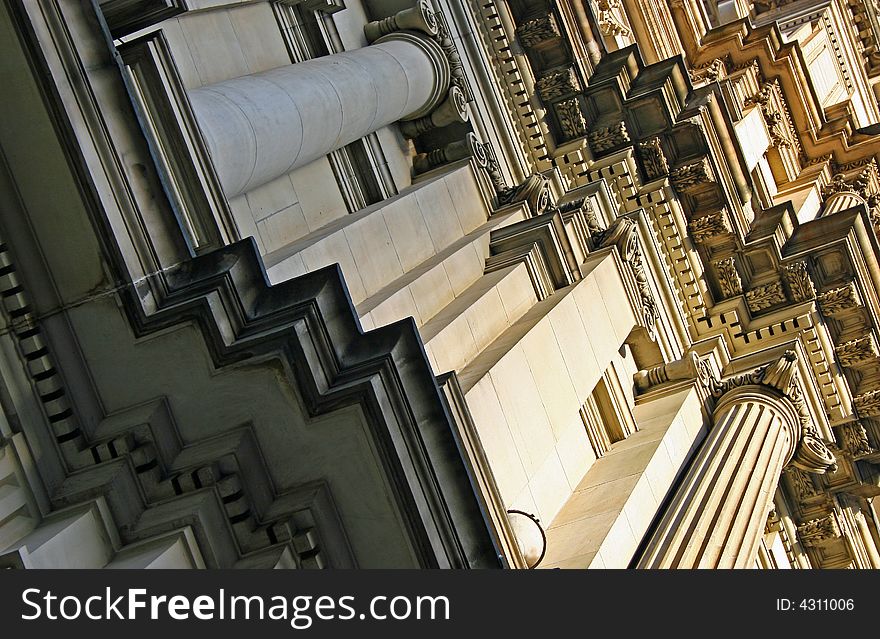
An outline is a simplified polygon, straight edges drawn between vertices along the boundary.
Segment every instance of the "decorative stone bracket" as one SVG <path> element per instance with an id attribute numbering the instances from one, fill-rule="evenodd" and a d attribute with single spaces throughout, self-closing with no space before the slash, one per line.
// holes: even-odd
<path id="1" fill-rule="evenodd" d="M 622 260 L 632 271 L 639 294 L 643 322 L 651 339 L 655 339 L 655 327 L 659 314 L 658 306 L 647 278 L 642 251 L 637 233 L 637 224 L 629 218 L 621 217 L 616 220 L 605 230 L 600 231 L 592 237 L 595 247 L 599 249 L 611 246 L 617 246 Z"/>

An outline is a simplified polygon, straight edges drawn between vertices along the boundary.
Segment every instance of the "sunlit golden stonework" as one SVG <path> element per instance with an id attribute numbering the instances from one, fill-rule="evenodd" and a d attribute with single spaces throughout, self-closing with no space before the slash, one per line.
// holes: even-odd
<path id="1" fill-rule="evenodd" d="M 654 0 L 103 0 L 3 0 L 0 119 L 0 564 L 11 567 L 466 567 L 471 568 L 880 567 L 880 324 L 880 7 L 876 0 L 776 1 Z"/>

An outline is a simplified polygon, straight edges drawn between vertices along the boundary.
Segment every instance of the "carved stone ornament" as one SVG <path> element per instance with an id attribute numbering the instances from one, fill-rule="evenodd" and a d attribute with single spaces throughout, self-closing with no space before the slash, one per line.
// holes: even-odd
<path id="1" fill-rule="evenodd" d="M 866 430 L 862 424 L 856 420 L 839 427 L 839 431 L 843 448 L 849 452 L 856 459 L 870 455 L 877 452 L 871 445 L 868 439 Z"/>
<path id="2" fill-rule="evenodd" d="M 555 111 L 561 127 L 563 135 L 567 138 L 575 138 L 580 137 L 586 134 L 587 127 L 586 120 L 583 114 L 579 100 L 576 98 L 565 100 L 554 105 Z"/>
<path id="3" fill-rule="evenodd" d="M 691 79 L 692 83 L 696 84 L 704 82 L 710 83 L 715 82 L 721 79 L 726 70 L 726 66 L 725 61 L 721 58 L 716 58 L 708 63 L 702 64 L 688 71 Z"/>
<path id="4" fill-rule="evenodd" d="M 601 31 L 604 35 L 612 37 L 616 36 L 627 37 L 632 33 L 627 24 L 622 4 L 622 0 L 599 0 L 596 4 L 598 11 L 597 20 Z"/>
<path id="5" fill-rule="evenodd" d="M 841 532 L 835 516 L 832 513 L 827 516 L 808 521 L 798 526 L 797 530 L 798 538 L 804 546 L 811 547 L 815 547 L 824 545 L 841 537 Z"/>
<path id="6" fill-rule="evenodd" d="M 673 186 L 678 190 L 684 192 L 714 181 L 713 172 L 706 157 L 699 160 L 675 168 L 670 171 L 670 180 Z"/>
<path id="7" fill-rule="evenodd" d="M 416 30 L 435 37 L 438 33 L 438 23 L 435 15 L 428 0 L 419 0 L 413 7 L 399 11 L 393 15 L 382 19 L 367 23 L 364 27 L 364 33 L 367 41 L 371 43 L 388 34 L 403 30 Z"/>
<path id="8" fill-rule="evenodd" d="M 591 238 L 605 230 L 605 228 L 599 219 L 591 202 L 588 198 L 583 198 L 571 201 L 559 206 L 559 211 L 564 214 L 574 211 L 578 211 L 583 218 L 585 224 Z"/>
<path id="9" fill-rule="evenodd" d="M 743 292 L 741 279 L 736 268 L 736 262 L 734 257 L 730 257 L 714 262 L 714 264 L 722 295 L 725 299 L 739 295 Z"/>
<path id="10" fill-rule="evenodd" d="M 767 516 L 763 533 L 768 534 L 781 531 L 783 526 L 779 515 L 775 508 L 771 508 Z"/>
<path id="11" fill-rule="evenodd" d="M 689 224 L 689 234 L 695 242 L 702 243 L 711 238 L 731 233 L 732 230 L 726 214 L 724 210 L 718 210 L 704 215 L 693 220 Z"/>
<path id="12" fill-rule="evenodd" d="M 509 188 L 502 171 L 493 147 L 491 143 L 482 143 L 482 150 L 481 155 L 486 157 L 485 169 L 496 194 L 500 194 Z"/>
<path id="13" fill-rule="evenodd" d="M 780 281 L 774 281 L 754 288 L 746 292 L 745 296 L 749 310 L 755 312 L 767 309 L 786 301 L 784 290 Z"/>
<path id="14" fill-rule="evenodd" d="M 648 181 L 660 178 L 667 173 L 669 169 L 667 160 L 662 149 L 661 143 L 659 138 L 655 137 L 639 143 L 640 156 Z"/>
<path id="15" fill-rule="evenodd" d="M 549 180 L 542 175 L 537 173 L 529 176 L 524 182 L 517 186 L 508 188 L 498 194 L 497 198 L 499 207 L 527 201 L 534 215 L 538 215 L 548 210 L 552 205 Z"/>
<path id="16" fill-rule="evenodd" d="M 560 32 L 555 17 L 551 12 L 546 15 L 537 17 L 520 24 L 516 30 L 517 35 L 522 45 L 526 47 L 533 47 L 543 42 L 560 37 Z"/>
<path id="17" fill-rule="evenodd" d="M 580 89 L 579 83 L 573 67 L 566 67 L 552 70 L 546 73 L 536 81 L 536 87 L 543 101 L 548 102 L 567 95 L 578 92 Z"/>
<path id="18" fill-rule="evenodd" d="M 744 106 L 755 105 L 759 106 L 765 121 L 770 137 L 772 146 L 779 148 L 787 148 L 796 147 L 799 151 L 800 147 L 795 128 L 781 89 L 778 78 L 764 84 L 758 93 L 744 101 Z"/>
<path id="19" fill-rule="evenodd" d="M 869 198 L 868 188 L 870 183 L 869 178 L 869 172 L 863 171 L 851 180 L 847 180 L 846 176 L 842 173 L 837 173 L 833 175 L 830 182 L 822 188 L 822 195 L 824 200 L 828 200 L 831 196 L 844 193 L 850 193 L 865 199 Z"/>
<path id="20" fill-rule="evenodd" d="M 880 416 L 880 390 L 875 390 L 860 394 L 854 397 L 853 403 L 860 416 L 865 417 L 873 417 Z"/>
<path id="21" fill-rule="evenodd" d="M 590 147 L 594 154 L 600 154 L 630 142 L 630 137 L 628 133 L 624 122 L 618 122 L 608 127 L 591 131 L 587 136 Z"/>
<path id="22" fill-rule="evenodd" d="M 654 327 L 659 316 L 659 311 L 647 278 L 643 262 L 643 257 L 636 230 L 637 226 L 635 222 L 628 218 L 622 217 L 614 221 L 608 229 L 601 231 L 592 238 L 596 248 L 604 248 L 612 245 L 617 247 L 623 262 L 631 268 L 640 296 L 644 325 L 653 339 Z"/>
<path id="23" fill-rule="evenodd" d="M 797 414 L 800 428 L 800 438 L 790 464 L 804 471 L 819 474 L 837 471 L 836 457 L 820 438 L 816 427 L 813 423 L 798 380 L 797 355 L 794 351 L 786 351 L 777 361 L 746 373 L 720 380 L 711 377 L 708 381 L 709 393 L 717 399 L 735 388 L 748 385 L 761 385 L 774 389 L 791 402 Z"/>
<path id="24" fill-rule="evenodd" d="M 816 294 L 815 287 L 809 273 L 806 263 L 803 261 L 798 261 L 784 266 L 783 271 L 783 276 L 788 287 L 789 293 L 793 302 L 801 302 L 815 298 Z"/>
<path id="25" fill-rule="evenodd" d="M 834 348 L 838 362 L 841 366 L 853 368 L 876 359 L 880 354 L 875 340 L 873 335 L 869 334 L 864 337 L 848 341 Z"/>
<path id="26" fill-rule="evenodd" d="M 434 17 L 437 24 L 437 35 L 433 37 L 445 54 L 450 66 L 451 80 L 451 84 L 459 88 L 468 102 L 473 101 L 473 94 L 467 80 L 461 58 L 454 41 L 451 36 L 443 12 L 434 12 Z"/>
<path id="27" fill-rule="evenodd" d="M 810 501 L 823 494 L 816 487 L 809 473 L 801 470 L 794 466 L 790 466 L 784 471 L 789 478 L 796 497 L 801 502 Z"/>
<path id="28" fill-rule="evenodd" d="M 854 283 L 850 282 L 849 284 L 826 291 L 817 295 L 817 299 L 821 312 L 826 315 L 833 317 L 860 305 L 856 288 Z"/>

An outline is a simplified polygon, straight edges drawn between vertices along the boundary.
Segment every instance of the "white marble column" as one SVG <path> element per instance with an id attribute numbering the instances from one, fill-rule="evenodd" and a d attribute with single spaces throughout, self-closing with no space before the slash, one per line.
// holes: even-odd
<path id="1" fill-rule="evenodd" d="M 719 396 L 713 415 L 713 425 L 687 471 L 659 525 L 655 530 L 639 563 L 641 568 L 742 568 L 753 563 L 782 470 L 789 461 L 813 472 L 823 472 L 834 464 L 834 457 L 815 436 L 807 421 L 806 410 L 796 379 L 796 356 L 787 352 L 779 361 L 755 372 L 724 383 L 716 382 Z"/>
<path id="2" fill-rule="evenodd" d="M 226 195 L 231 197 L 254 188 L 396 121 L 426 116 L 447 97 L 450 83 L 450 66 L 441 48 L 426 35 L 413 31 L 396 31 L 381 37 L 368 46 L 221 82 L 188 91 L 190 101 Z"/>

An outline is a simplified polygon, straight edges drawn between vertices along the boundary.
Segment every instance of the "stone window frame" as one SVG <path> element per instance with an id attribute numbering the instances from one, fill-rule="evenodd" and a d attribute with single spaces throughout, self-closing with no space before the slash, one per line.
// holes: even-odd
<path id="1" fill-rule="evenodd" d="M 614 444 L 627 438 L 638 429 L 627 401 L 625 393 L 614 365 L 608 367 L 588 398 L 581 407 L 580 412 L 590 444 L 597 459 L 604 457 L 612 448 Z"/>

